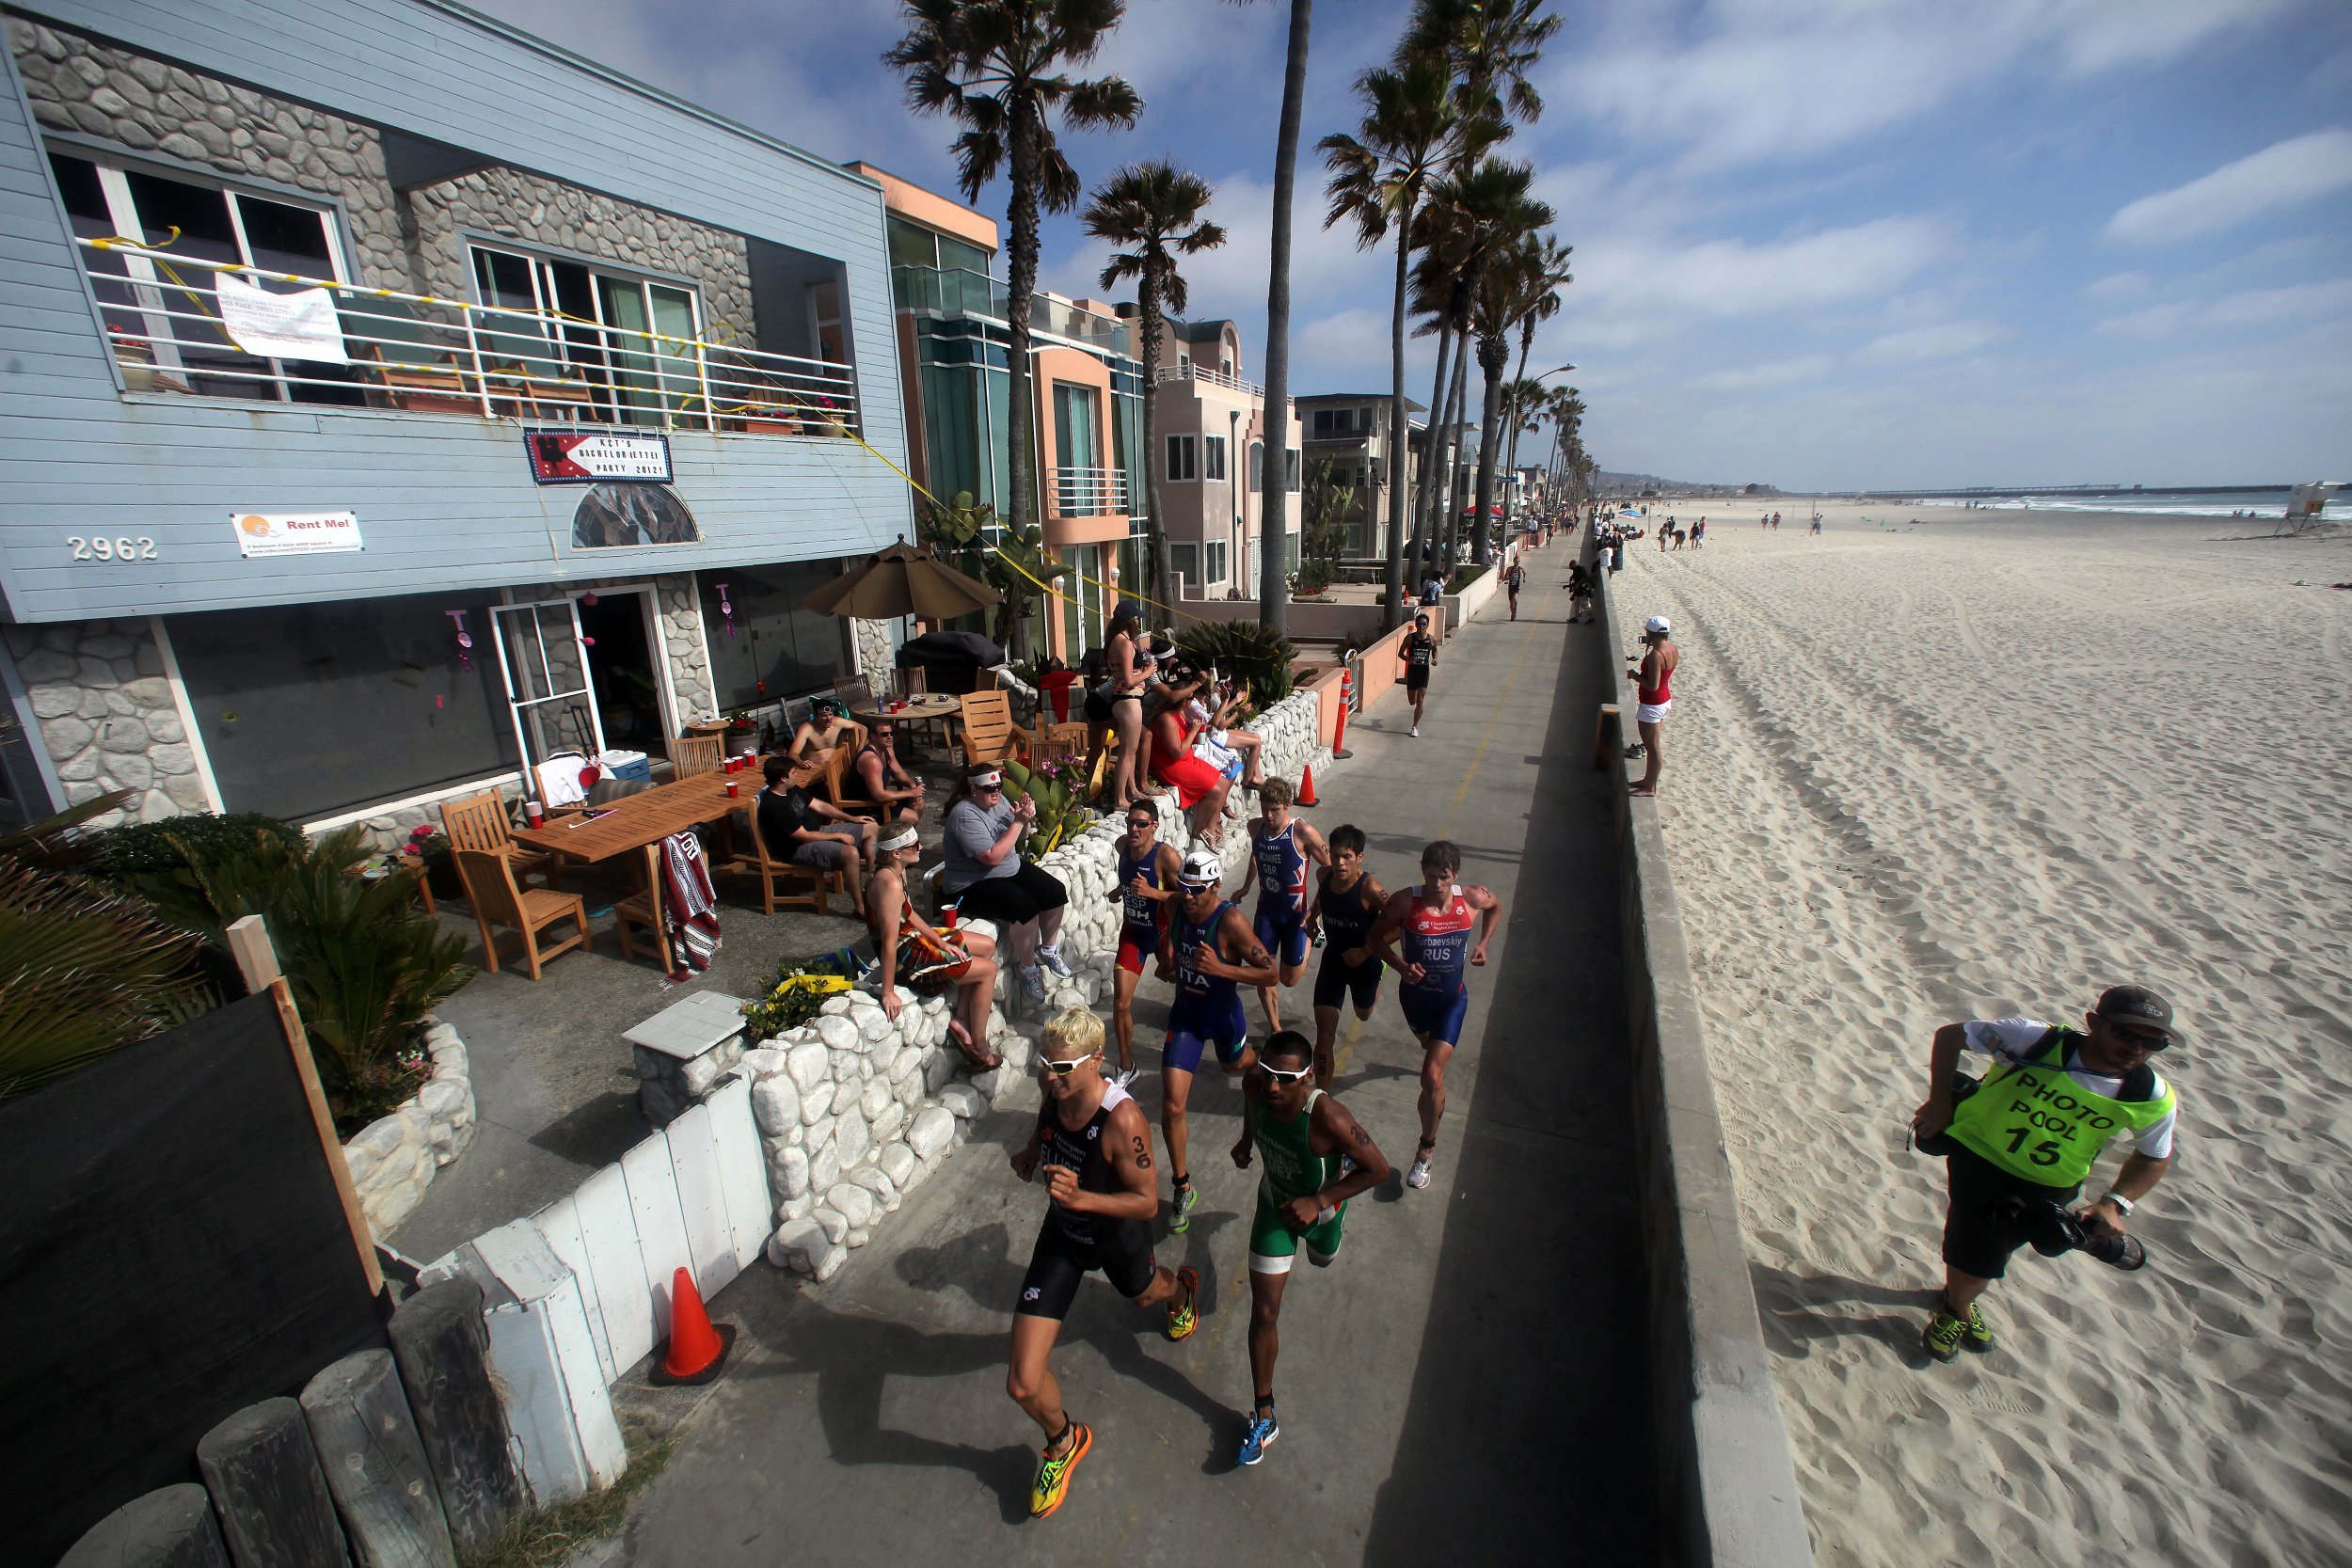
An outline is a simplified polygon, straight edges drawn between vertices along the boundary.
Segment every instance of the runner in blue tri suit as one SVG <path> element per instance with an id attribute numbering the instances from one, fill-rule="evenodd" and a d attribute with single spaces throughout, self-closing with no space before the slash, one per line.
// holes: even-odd
<path id="1" fill-rule="evenodd" d="M 1114 1024 L 1120 1066 L 1114 1082 L 1121 1088 L 1131 1087 L 1133 1077 L 1133 1000 L 1148 955 L 1156 958 L 1168 915 L 1177 899 L 1180 858 L 1174 847 L 1157 839 L 1158 806 L 1144 799 L 1127 808 L 1127 831 L 1119 843 L 1117 875 L 1108 896 L 1122 909 L 1114 972 Z"/>
<path id="2" fill-rule="evenodd" d="M 1444 1069 L 1460 1037 L 1469 1003 L 1464 965 L 1485 966 L 1489 940 L 1502 919 L 1502 902 L 1486 887 L 1454 883 L 1461 865 L 1460 848 L 1448 840 L 1426 845 L 1421 860 L 1423 885 L 1391 897 L 1371 939 L 1382 960 L 1397 969 L 1403 978 L 1398 996 L 1406 1021 L 1424 1049 L 1420 1104 L 1422 1136 L 1405 1181 L 1416 1189 L 1427 1187 L 1445 1101 Z"/>
<path id="3" fill-rule="evenodd" d="M 1293 816 L 1294 790 L 1287 780 L 1273 776 L 1261 785 L 1261 816 L 1250 823 L 1251 855 L 1236 902 L 1247 896 L 1254 880 L 1261 889 L 1252 925 L 1255 936 L 1277 959 L 1279 985 L 1292 988 L 1303 977 L 1310 944 L 1310 866 L 1329 864 L 1329 851 L 1316 829 Z M 1261 985 L 1258 992 L 1271 1034 L 1282 1029 L 1276 986 Z"/>
<path id="4" fill-rule="evenodd" d="M 1352 999 L 1359 1022 L 1371 1019 L 1384 971 L 1370 944 L 1370 935 L 1385 907 L 1388 895 L 1364 865 L 1365 834 L 1354 825 L 1342 825 L 1329 836 L 1329 866 L 1319 875 L 1316 897 L 1310 913 L 1310 926 L 1319 927 L 1327 943 L 1314 983 L 1313 1003 L 1316 1030 L 1312 1057 L 1317 1087 L 1328 1090 L 1333 1076 L 1336 1035 L 1343 1000 Z"/>
<path id="5" fill-rule="evenodd" d="M 1253 1060 L 1237 984 L 1270 985 L 1276 965 L 1237 907 L 1221 897 L 1222 864 L 1215 850 L 1196 849 L 1184 857 L 1177 878 L 1180 894 L 1158 948 L 1158 977 L 1176 982 L 1163 1057 L 1162 1125 L 1168 1151 L 1172 1187 L 1171 1232 L 1186 1231 L 1197 1196 L 1188 1180 L 1186 1110 L 1189 1090 L 1204 1046 L 1213 1046 L 1219 1064 L 1228 1076 L 1248 1070 Z"/>

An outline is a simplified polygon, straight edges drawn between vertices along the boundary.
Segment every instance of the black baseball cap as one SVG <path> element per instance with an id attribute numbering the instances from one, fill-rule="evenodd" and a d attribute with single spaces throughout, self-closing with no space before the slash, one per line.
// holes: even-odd
<path id="1" fill-rule="evenodd" d="M 2093 1011 L 2096 1017 L 2112 1022 L 2133 1022 L 2151 1027 L 2169 1038 L 2173 1036 L 2173 1011 L 2169 1004 L 2153 990 L 2138 985 L 2119 985 L 2103 992 Z"/>

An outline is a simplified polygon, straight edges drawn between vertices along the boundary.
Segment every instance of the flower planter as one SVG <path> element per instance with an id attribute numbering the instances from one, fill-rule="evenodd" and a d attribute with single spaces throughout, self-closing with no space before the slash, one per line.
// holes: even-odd
<path id="1" fill-rule="evenodd" d="M 440 1168 L 454 1162 L 475 1136 L 477 1112 L 466 1050 L 453 1028 L 429 1018 L 421 1029 L 421 1042 L 433 1061 L 431 1075 L 417 1096 L 358 1132 L 342 1147 L 366 1221 L 379 1241 L 413 1211 Z"/>

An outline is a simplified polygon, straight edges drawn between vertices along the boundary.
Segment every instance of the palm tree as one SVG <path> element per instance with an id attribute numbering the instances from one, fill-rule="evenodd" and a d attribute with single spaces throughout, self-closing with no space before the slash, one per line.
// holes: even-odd
<path id="1" fill-rule="evenodd" d="M 1437 335 L 1438 350 L 1430 404 L 1431 416 L 1420 491 L 1416 499 L 1412 553 L 1417 562 L 1428 562 L 1442 535 L 1451 509 L 1451 470 L 1459 447 L 1458 395 L 1462 377 L 1453 351 L 1463 340 L 1470 304 L 1463 261 L 1467 236 L 1458 209 L 1438 198 L 1444 186 L 1433 184 L 1432 195 L 1416 218 L 1413 242 L 1421 254 L 1413 268 L 1411 300 L 1413 311 L 1431 318 L 1415 335 Z"/>
<path id="2" fill-rule="evenodd" d="M 1459 78 L 1464 100 L 1478 111 L 1532 124 L 1542 113 L 1542 97 L 1529 79 L 1546 43 L 1563 24 L 1559 16 L 1543 13 L 1549 0 L 1418 0 L 1398 55 L 1422 55 L 1446 59 Z"/>
<path id="3" fill-rule="evenodd" d="M 1534 402 L 1519 403 L 1515 396 L 1521 386 L 1532 386 L 1525 373 L 1536 328 L 1556 316 L 1562 307 L 1560 290 L 1573 281 L 1570 261 L 1573 247 L 1560 244 L 1556 236 L 1548 232 L 1538 237 L 1537 249 L 1531 261 L 1532 272 L 1528 281 L 1532 303 L 1519 321 L 1518 362 L 1512 389 L 1514 418 L 1522 407 L 1533 413 Z M 1515 467 L 1518 424 L 1512 424 L 1507 466 Z M 1533 396 L 1541 396 L 1539 387 Z"/>
<path id="4" fill-rule="evenodd" d="M 1151 592 L 1164 600 L 1171 597 L 1172 563 L 1158 493 L 1156 392 L 1167 312 L 1185 313 L 1189 289 L 1176 267 L 1174 251 L 1192 256 L 1222 245 L 1228 236 L 1219 225 L 1199 221 L 1213 189 L 1198 176 L 1162 160 L 1125 166 L 1099 190 L 1083 216 L 1089 234 L 1131 248 L 1114 253 L 1100 277 L 1106 290 L 1128 278 L 1138 282 L 1143 369 L 1142 424 Z"/>
<path id="5" fill-rule="evenodd" d="M 1290 282 L 1292 205 L 1311 30 L 1311 0 L 1291 0 L 1286 65 L 1274 179 L 1265 361 L 1264 416 L 1268 459 L 1263 468 L 1260 591 L 1260 624 L 1278 636 L 1287 630 L 1288 460 Z"/>
<path id="6" fill-rule="evenodd" d="M 1368 71 L 1356 85 L 1366 110 L 1356 137 L 1335 133 L 1318 145 L 1332 174 L 1327 188 L 1330 204 L 1326 228 L 1347 217 L 1356 221 L 1359 249 L 1370 248 L 1394 228 L 1396 259 L 1391 333 L 1392 387 L 1389 461 L 1389 531 L 1387 546 L 1385 612 L 1389 628 L 1401 624 L 1404 614 L 1404 562 L 1409 435 L 1405 381 L 1407 295 L 1415 219 L 1423 192 L 1468 127 L 1452 95 L 1450 72 L 1439 59 L 1423 56 L 1403 58 L 1394 68 Z"/>
<path id="7" fill-rule="evenodd" d="M 1029 522 L 1036 487 L 1029 385 L 1030 310 L 1038 261 L 1040 211 L 1066 212 L 1076 205 L 1083 187 L 1056 140 L 1054 118 L 1073 128 L 1132 125 L 1143 105 L 1131 85 L 1119 76 L 1076 80 L 1063 69 L 1090 61 L 1124 13 L 1124 0 L 903 0 L 908 33 L 882 57 L 906 74 L 908 102 L 921 112 L 947 111 L 966 128 L 955 141 L 961 189 L 971 201 L 1003 170 L 1009 178 L 1007 312 L 1010 341 L 1009 521 Z"/>

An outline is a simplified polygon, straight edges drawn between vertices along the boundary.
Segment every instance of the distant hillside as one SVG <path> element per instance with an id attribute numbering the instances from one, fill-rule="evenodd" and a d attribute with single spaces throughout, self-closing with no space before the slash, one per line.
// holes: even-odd
<path id="1" fill-rule="evenodd" d="M 1594 475 L 1595 493 L 1601 496 L 1639 496 L 1646 492 L 1663 496 L 1683 496 L 1705 497 L 1747 495 L 1772 496 L 1780 494 L 1776 487 L 1766 484 L 1723 484 L 1665 479 L 1655 475 L 1598 470 Z"/>

